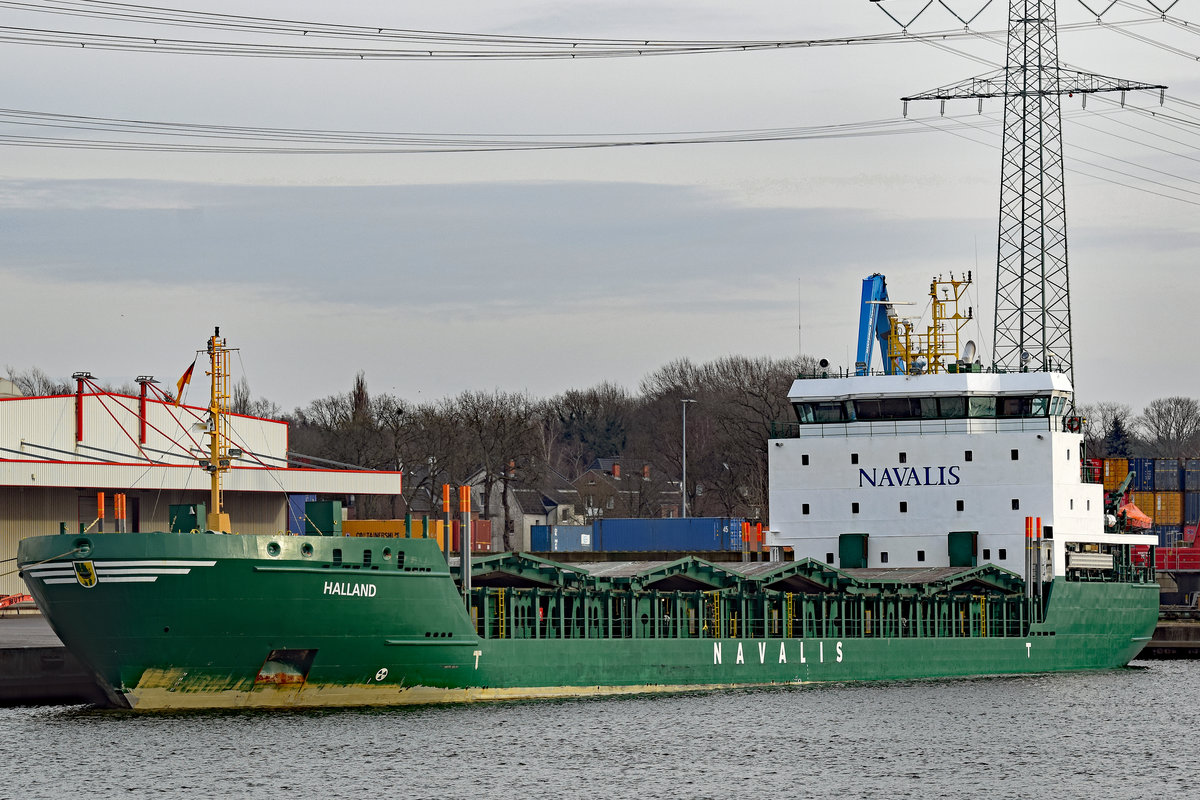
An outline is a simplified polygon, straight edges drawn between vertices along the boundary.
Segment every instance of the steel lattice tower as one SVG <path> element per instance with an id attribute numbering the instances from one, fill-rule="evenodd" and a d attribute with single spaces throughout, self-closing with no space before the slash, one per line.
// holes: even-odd
<path id="1" fill-rule="evenodd" d="M 1060 98 L 1062 94 L 1151 89 L 1165 90 L 1164 86 L 1128 81 L 1062 68 L 1058 59 L 1055 0 L 1010 0 L 1006 66 L 994 73 L 902 99 L 907 101 L 1005 97 L 1003 128 L 993 362 L 999 368 L 1011 370 L 1049 370 L 1065 372 L 1074 382 L 1067 249 L 1066 216 Z"/>
<path id="2" fill-rule="evenodd" d="M 1073 375 L 1060 95 L 1055 0 L 1010 0 L 1007 48 L 1000 200 L 993 351 L 994 364 L 1006 368 L 1051 369 Z"/>

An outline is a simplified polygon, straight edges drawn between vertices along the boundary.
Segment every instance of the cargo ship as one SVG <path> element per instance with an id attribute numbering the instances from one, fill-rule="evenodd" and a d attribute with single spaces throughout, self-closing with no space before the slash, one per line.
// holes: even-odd
<path id="1" fill-rule="evenodd" d="M 968 360 L 920 369 L 895 359 L 882 375 L 819 372 L 797 378 L 789 394 L 797 415 L 768 443 L 772 513 L 768 544 L 777 560 L 721 564 L 686 554 L 667 560 L 561 563 L 526 553 L 448 557 L 432 539 L 234 534 L 221 510 L 219 480 L 226 457 L 220 439 L 226 343 L 215 334 L 208 342 L 214 380 L 209 456 L 199 465 L 213 475 L 213 501 L 206 531 L 60 534 L 24 539 L 17 550 L 21 574 L 53 629 L 104 688 L 109 706 L 142 710 L 393 705 L 720 689 L 840 681 L 930 678 L 1112 668 L 1129 663 L 1151 637 L 1159 607 L 1152 560 L 1136 562 L 1131 549 L 1156 540 L 1106 527 L 1100 487 L 1083 481 L 1078 420 L 1070 415 L 1071 385 L 1064 374 L 983 372 Z"/>

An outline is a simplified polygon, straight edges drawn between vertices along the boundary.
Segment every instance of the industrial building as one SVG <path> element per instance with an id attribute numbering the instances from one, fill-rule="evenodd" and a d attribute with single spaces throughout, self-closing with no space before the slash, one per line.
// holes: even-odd
<path id="1" fill-rule="evenodd" d="M 208 408 L 173 404 L 148 377 L 139 379 L 140 395 L 115 394 L 100 389 L 87 374 L 79 374 L 75 394 L 21 398 L 9 383 L 0 394 L 0 596 L 26 591 L 14 567 L 17 544 L 22 538 L 65 531 L 169 531 L 171 505 L 209 504 L 210 475 L 206 472 Z M 346 506 L 354 496 L 400 494 L 400 472 L 332 469 L 289 466 L 287 422 L 227 413 L 230 468 L 222 477 L 224 510 L 230 515 L 235 533 L 302 533 L 304 498 L 342 500 Z M 300 514 L 288 512 L 299 501 Z"/>

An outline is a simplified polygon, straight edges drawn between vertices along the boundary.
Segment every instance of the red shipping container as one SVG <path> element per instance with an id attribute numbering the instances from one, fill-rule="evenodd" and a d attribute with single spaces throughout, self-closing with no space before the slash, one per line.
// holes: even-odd
<path id="1" fill-rule="evenodd" d="M 472 552 L 491 552 L 491 522 L 484 520 L 471 520 L 472 538 Z M 461 520 L 455 519 L 453 523 L 453 551 L 456 555 L 459 551 L 461 540 L 460 534 Z"/>

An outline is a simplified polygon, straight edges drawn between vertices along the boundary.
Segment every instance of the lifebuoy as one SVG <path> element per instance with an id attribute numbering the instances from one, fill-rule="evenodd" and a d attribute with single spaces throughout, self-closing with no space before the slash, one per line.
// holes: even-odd
<path id="1" fill-rule="evenodd" d="M 1076 416 L 1066 418 L 1066 427 L 1069 432 L 1076 433 L 1080 432 L 1081 428 L 1081 419 Z"/>

